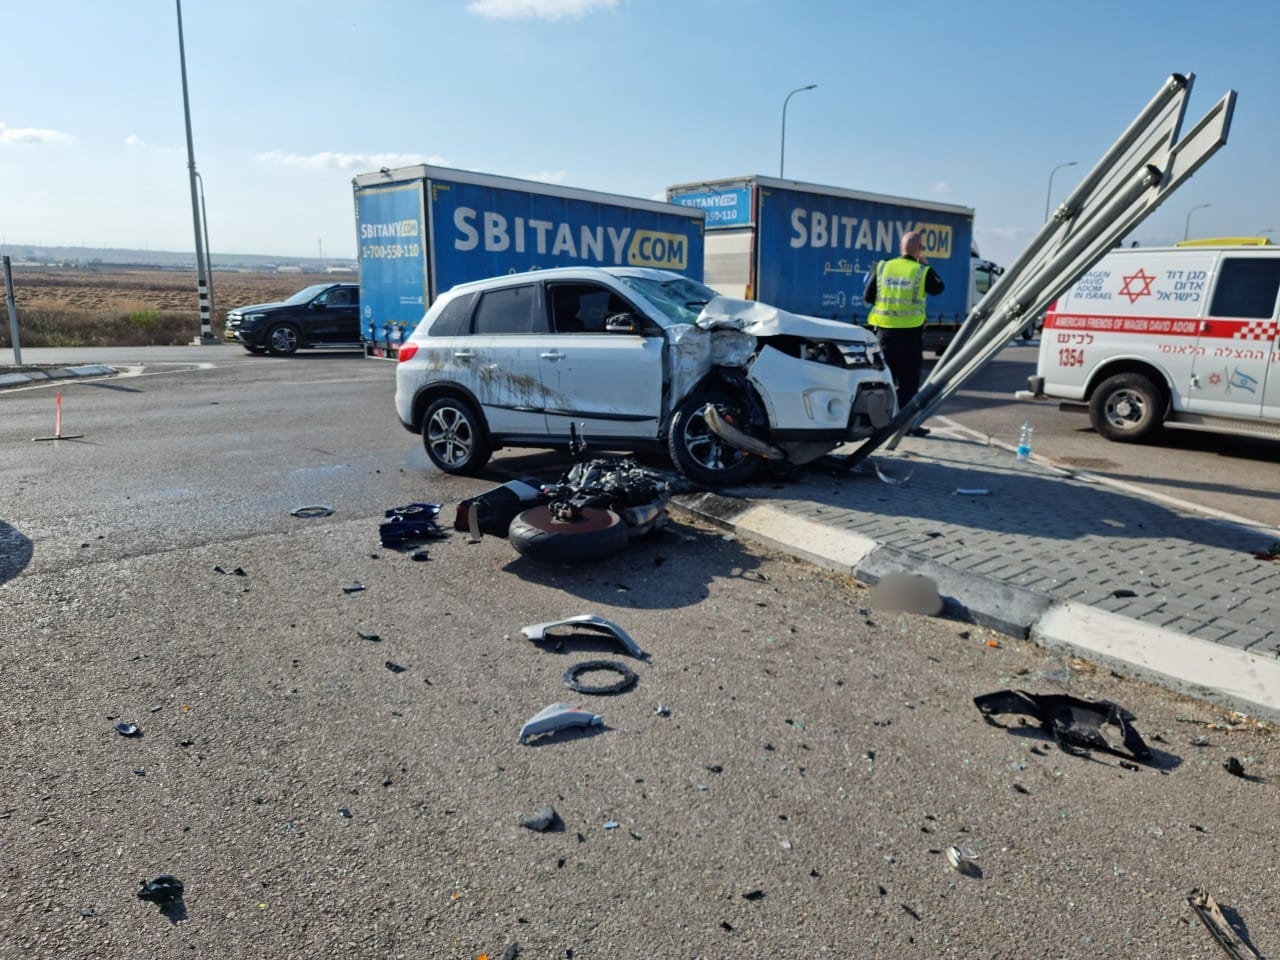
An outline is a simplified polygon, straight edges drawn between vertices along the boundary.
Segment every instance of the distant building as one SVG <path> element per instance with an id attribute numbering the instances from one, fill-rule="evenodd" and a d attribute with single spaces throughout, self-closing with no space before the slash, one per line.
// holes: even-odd
<path id="1" fill-rule="evenodd" d="M 276 273 L 281 274 L 299 274 L 303 272 L 301 267 L 297 266 L 283 265 L 276 266 Z"/>
<path id="2" fill-rule="evenodd" d="M 351 274 L 356 271 L 351 267 L 345 266 L 329 266 L 324 269 L 325 274 Z"/>

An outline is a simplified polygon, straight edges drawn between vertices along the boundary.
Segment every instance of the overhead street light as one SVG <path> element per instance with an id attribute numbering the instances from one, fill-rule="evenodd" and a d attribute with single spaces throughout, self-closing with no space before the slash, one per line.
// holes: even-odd
<path id="1" fill-rule="evenodd" d="M 210 345 L 218 342 L 212 335 L 207 275 L 202 238 L 200 208 L 196 182 L 197 174 L 193 148 L 181 13 L 181 0 L 176 0 L 179 47 L 190 186 L 196 258 L 201 329 L 200 336 L 192 343 Z"/>
<path id="2" fill-rule="evenodd" d="M 786 112 L 789 99 L 797 93 L 815 89 L 818 84 L 811 84 L 794 89 L 790 92 L 784 100 L 782 112 L 781 146 L 780 153 L 780 167 L 779 178 L 782 179 L 784 174 L 785 158 Z"/>
<path id="3" fill-rule="evenodd" d="M 1207 203 L 1195 206 L 1194 206 L 1187 212 L 1184 228 L 1184 241 L 1188 239 L 1189 233 L 1189 225 L 1191 216 L 1196 210 L 1210 207 L 1211 203 Z"/>
<path id="4" fill-rule="evenodd" d="M 1049 214 L 1054 176 L 1058 170 L 1077 165 L 1077 161 L 1070 161 L 1058 165 L 1053 168 L 1049 176 L 1046 197 L 1044 220 L 1047 222 L 1049 218 Z"/>

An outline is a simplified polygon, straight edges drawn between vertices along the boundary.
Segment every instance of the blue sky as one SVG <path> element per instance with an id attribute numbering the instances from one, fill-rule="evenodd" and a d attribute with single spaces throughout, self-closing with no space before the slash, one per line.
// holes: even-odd
<path id="1" fill-rule="evenodd" d="M 793 96 L 786 115 L 787 178 L 972 206 L 982 254 L 1007 264 L 1042 224 L 1049 173 L 1059 163 L 1078 161 L 1054 176 L 1054 203 L 1062 199 L 1174 71 L 1197 74 L 1188 120 L 1196 120 L 1230 87 L 1240 93 L 1229 144 L 1134 234 L 1144 246 L 1180 239 L 1193 206 L 1192 235 L 1251 235 L 1280 228 L 1280 72 L 1276 65 L 1280 2 L 1273 0 L 1131 2 L 1112 0 L 878 3 L 811 0 L 184 0 L 183 14 L 196 162 L 205 183 L 211 249 L 223 252 L 354 257 L 351 177 L 387 165 L 423 161 L 634 196 L 655 197 L 670 184 L 778 171 L 782 103 L 789 90 L 814 82 L 818 88 Z M 6 5 L 0 79 L 0 242 L 194 250 L 174 0 L 64 0 Z"/>

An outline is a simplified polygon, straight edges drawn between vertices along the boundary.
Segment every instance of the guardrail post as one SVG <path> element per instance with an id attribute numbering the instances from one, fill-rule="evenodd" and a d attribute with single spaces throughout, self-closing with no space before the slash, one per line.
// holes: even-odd
<path id="1" fill-rule="evenodd" d="M 20 366 L 22 362 L 21 357 L 19 333 L 16 306 L 12 283 L 10 255 L 3 255 L 3 269 L 5 285 L 7 306 L 10 325 L 12 347 L 14 355 L 14 363 Z"/>

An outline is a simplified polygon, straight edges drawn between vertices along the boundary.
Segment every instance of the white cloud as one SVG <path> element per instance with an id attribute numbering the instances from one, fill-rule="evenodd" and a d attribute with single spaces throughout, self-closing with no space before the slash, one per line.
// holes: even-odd
<path id="1" fill-rule="evenodd" d="M 936 182 L 933 186 L 933 190 L 936 194 L 945 195 L 949 195 L 951 191 L 950 185 L 946 182 Z"/>
<path id="2" fill-rule="evenodd" d="M 136 135 L 130 134 L 124 138 L 124 142 L 127 146 L 134 147 L 141 147 L 146 145 L 142 139 Z"/>
<path id="3" fill-rule="evenodd" d="M 257 155 L 259 161 L 290 167 L 300 167 L 318 170 L 375 170 L 384 167 L 392 168 L 418 164 L 447 165 L 447 160 L 437 156 L 430 157 L 419 154 L 385 153 L 378 154 L 346 153 L 326 151 L 308 155 L 302 155 L 275 150 Z"/>
<path id="4" fill-rule="evenodd" d="M 546 170 L 535 173 L 531 173 L 522 175 L 523 179 L 531 180 L 550 184 L 561 183 L 566 179 L 567 173 L 564 169 L 559 170 L 549 171 Z"/>
<path id="5" fill-rule="evenodd" d="M 11 128 L 0 122 L 0 144 L 21 143 L 51 143 L 55 142 L 74 143 L 76 138 L 67 133 L 55 130 L 35 128 Z"/>
<path id="6" fill-rule="evenodd" d="M 1009 226 L 1002 227 L 978 228 L 974 232 L 981 237 L 1005 241 L 1018 241 L 1029 235 L 1029 231 L 1024 228 Z"/>
<path id="7" fill-rule="evenodd" d="M 613 9 L 616 5 L 616 0 L 471 0 L 466 7 L 468 12 L 492 19 L 515 20 L 537 18 L 553 21 L 566 16 L 581 17 L 597 9 Z"/>

